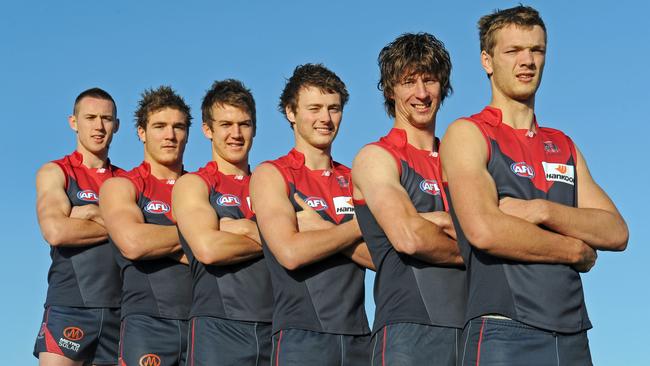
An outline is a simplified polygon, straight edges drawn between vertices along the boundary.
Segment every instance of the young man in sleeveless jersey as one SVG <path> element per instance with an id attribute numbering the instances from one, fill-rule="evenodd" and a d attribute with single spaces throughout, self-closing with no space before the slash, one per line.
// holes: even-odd
<path id="1" fill-rule="evenodd" d="M 509 364 L 544 365 L 590 365 L 591 359 L 586 332 L 591 326 L 586 310 L 579 272 L 588 272 L 595 263 L 597 250 L 625 250 L 628 237 L 626 224 L 609 197 L 594 181 L 580 152 L 566 135 L 557 130 L 539 126 L 534 114 L 535 96 L 544 68 L 547 35 L 544 23 L 534 8 L 519 6 L 482 17 L 479 21 L 482 65 L 491 83 L 492 98 L 489 106 L 479 113 L 456 121 L 450 126 L 443 141 L 441 155 L 450 190 L 461 252 L 467 267 L 469 288 L 462 365 L 498 365 Z"/>
<path id="2" fill-rule="evenodd" d="M 331 145 L 339 130 L 344 106 L 348 98 L 346 87 L 337 75 L 321 65 L 308 64 L 297 67 L 287 82 L 280 99 L 279 108 L 286 116 L 294 132 L 295 146 L 287 155 L 261 164 L 254 172 L 251 183 L 251 196 L 262 238 L 263 248 L 271 276 L 274 295 L 272 365 L 366 365 L 369 359 L 368 349 L 369 333 L 364 307 L 364 266 L 372 267 L 366 244 L 361 242 L 361 234 L 355 219 L 350 190 L 350 170 L 331 159 Z"/>
<path id="3" fill-rule="evenodd" d="M 255 102 L 250 91 L 240 81 L 230 79 L 215 82 L 202 101 L 203 133 L 212 143 L 212 160 L 204 167 L 179 179 L 173 190 L 173 211 L 181 236 L 181 243 L 189 261 L 193 279 L 193 293 L 187 363 L 193 365 L 269 365 L 271 349 L 271 328 L 273 297 L 269 273 L 263 255 L 257 228 L 250 205 L 249 186 L 250 173 L 248 156 L 256 129 L 256 115 Z"/>
<path id="4" fill-rule="evenodd" d="M 108 157 L 109 148 L 113 135 L 119 128 L 115 102 L 107 92 L 97 87 L 81 92 L 74 102 L 73 114 L 67 120 L 77 135 L 76 151 L 62 159 L 47 163 L 37 172 L 37 214 L 42 234 L 51 247 L 50 254 L 52 261 L 48 275 L 48 289 L 43 322 L 35 343 L 34 355 L 39 358 L 39 365 L 80 365 L 88 363 L 100 365 L 116 365 L 119 333 L 119 302 L 120 286 L 119 269 L 113 261 L 105 261 L 112 253 L 103 219 L 97 204 L 99 188 L 105 180 L 122 170 L 110 164 Z"/>
<path id="5" fill-rule="evenodd" d="M 151 89 L 144 92 L 135 113 L 138 136 L 144 146 L 144 162 L 123 176 L 109 179 L 102 188 L 100 194 L 100 205 L 111 240 L 119 251 L 116 256 L 123 277 L 122 296 L 122 315 L 119 356 L 121 365 L 184 365 L 187 346 L 187 329 L 189 310 L 191 302 L 191 275 L 181 248 L 176 227 L 171 215 L 171 194 L 174 183 L 183 173 L 182 159 L 188 136 L 191 118 L 189 106 L 170 87 L 162 86 L 155 90 Z"/>
<path id="6" fill-rule="evenodd" d="M 353 166 L 353 177 L 355 206 L 360 226 L 376 267 L 375 290 L 376 311 L 373 332 L 373 348 L 372 365 L 455 365 L 463 322 L 465 299 L 465 275 L 448 207 L 438 153 L 438 140 L 435 135 L 436 114 L 445 97 L 452 91 L 450 83 L 451 63 L 449 55 L 442 43 L 431 34 L 420 33 L 402 35 L 382 49 L 378 58 L 381 74 L 379 85 L 384 94 L 387 114 L 394 119 L 393 129 L 377 142 L 365 146 L 356 157 Z"/>

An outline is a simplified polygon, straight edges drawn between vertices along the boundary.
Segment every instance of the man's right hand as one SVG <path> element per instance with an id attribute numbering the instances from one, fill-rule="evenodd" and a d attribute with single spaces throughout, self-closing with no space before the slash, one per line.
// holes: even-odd
<path id="1" fill-rule="evenodd" d="M 99 206 L 94 204 L 87 204 L 89 205 L 77 206 L 73 206 L 70 213 L 70 218 L 89 220 L 94 222 L 105 227 L 103 218 L 102 218 Z"/>
<path id="2" fill-rule="evenodd" d="M 330 228 L 334 226 L 334 224 L 330 222 L 325 220 L 297 194 L 294 194 L 294 198 L 297 203 L 302 209 L 302 211 L 296 213 L 297 220 L 298 224 L 298 228 L 300 232 L 309 231 L 324 230 Z"/>
<path id="3" fill-rule="evenodd" d="M 256 223 L 254 221 L 247 219 L 234 219 L 225 217 L 219 220 L 219 230 L 225 231 L 234 234 L 246 236 L 261 245 L 261 241 Z"/>
<path id="4" fill-rule="evenodd" d="M 439 227 L 450 237 L 455 240 L 457 240 L 456 232 L 450 214 L 444 211 L 435 211 L 433 212 L 427 212 L 419 213 L 420 216 Z"/>
<path id="5" fill-rule="evenodd" d="M 597 257 L 597 251 L 579 239 L 574 239 L 578 242 L 577 247 L 578 253 L 577 257 L 578 261 L 571 266 L 578 272 L 584 273 L 588 272 L 595 264 Z"/>

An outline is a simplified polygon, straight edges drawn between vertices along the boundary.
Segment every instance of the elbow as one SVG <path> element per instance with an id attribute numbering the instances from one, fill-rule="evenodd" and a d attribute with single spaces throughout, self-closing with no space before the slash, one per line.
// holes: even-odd
<path id="1" fill-rule="evenodd" d="M 63 245 L 65 241 L 64 234 L 65 236 L 65 232 L 60 225 L 49 225 L 42 228 L 43 237 L 48 244 L 53 247 L 58 247 Z"/>
<path id="2" fill-rule="evenodd" d="M 215 249 L 207 245 L 195 245 L 192 249 L 192 253 L 197 261 L 205 265 L 221 265 L 228 264 L 228 258 L 220 254 L 221 251 Z"/>
<path id="3" fill-rule="evenodd" d="M 132 261 L 139 260 L 143 258 L 145 253 L 141 250 L 142 246 L 138 244 L 136 240 L 127 236 L 122 238 L 118 237 L 112 239 L 123 257 L 127 259 Z"/>
<path id="4" fill-rule="evenodd" d="M 301 260 L 297 255 L 290 250 L 283 250 L 279 253 L 274 253 L 275 256 L 280 265 L 286 269 L 291 271 L 296 270 L 303 266 L 307 264 L 306 262 Z"/>
<path id="5" fill-rule="evenodd" d="M 611 250 L 614 251 L 623 251 L 627 248 L 629 237 L 629 232 L 627 226 L 624 224 L 622 228 L 618 234 L 613 238 Z"/>
<path id="6" fill-rule="evenodd" d="M 418 251 L 419 246 L 416 242 L 414 238 L 407 238 L 401 239 L 401 238 L 392 242 L 394 249 L 399 253 L 411 256 L 415 255 Z"/>
<path id="7" fill-rule="evenodd" d="M 471 245 L 477 249 L 489 252 L 494 246 L 497 241 L 496 234 L 493 229 L 488 225 L 476 221 L 471 224 L 463 228 L 463 232 L 465 236 Z"/>

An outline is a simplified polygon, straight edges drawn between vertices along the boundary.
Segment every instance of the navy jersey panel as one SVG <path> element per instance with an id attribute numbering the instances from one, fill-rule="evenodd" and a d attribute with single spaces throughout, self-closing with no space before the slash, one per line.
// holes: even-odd
<path id="1" fill-rule="evenodd" d="M 570 266 L 562 264 L 523 263 L 492 256 L 473 247 L 463 234 L 460 225 L 456 225 L 462 255 L 469 269 L 469 287 L 467 320 L 486 314 L 500 314 L 529 325 L 552 331 L 569 333 L 582 331 L 591 328 L 584 300 L 580 274 Z M 536 133 L 532 135 L 525 130 L 516 130 L 501 122 L 501 110 L 488 107 L 481 112 L 468 118 L 481 130 L 488 144 L 489 156 L 487 168 L 495 183 L 499 199 L 509 197 L 528 200 L 542 199 L 573 207 L 577 206 L 577 190 L 578 178 L 575 173 L 575 148 L 571 140 L 559 130 L 538 127 L 535 121 Z"/>
<path id="2" fill-rule="evenodd" d="M 112 250 L 107 240 L 93 245 L 85 246 L 65 246 L 51 247 L 50 254 L 52 261 L 48 274 L 48 291 L 45 305 L 69 306 L 74 307 L 120 307 L 121 281 L 119 275 L 119 268 L 114 261 L 105 259 L 112 257 Z M 61 159 L 54 161 L 62 170 L 65 176 L 66 182 L 65 190 L 72 207 L 98 203 L 98 194 L 101 184 L 107 179 L 124 171 L 110 164 L 105 168 L 88 168 L 83 165 L 83 156 L 77 151 Z"/>
<path id="3" fill-rule="evenodd" d="M 464 321 L 466 294 L 466 274 L 463 268 L 435 266 L 407 255 L 397 252 L 365 203 L 361 201 L 355 201 L 355 208 L 360 226 L 377 270 L 374 288 L 374 296 L 376 304 L 375 322 L 373 328 L 375 332 L 390 323 L 407 322 L 439 326 L 462 328 Z M 392 129 L 389 134 L 373 144 L 384 149 L 394 157 L 400 172 L 400 183 L 407 193 L 417 211 L 422 212 L 445 211 L 447 193 L 443 189 L 441 169 L 437 153 L 417 149 L 408 143 L 405 131 L 398 129 Z"/>
<path id="4" fill-rule="evenodd" d="M 191 317 L 202 316 L 209 316 L 241 321 L 264 322 L 271 322 L 272 318 L 273 300 L 270 275 L 264 257 L 260 257 L 235 264 L 218 266 L 201 264 L 194 256 L 187 242 L 179 232 L 184 250 L 189 261 L 193 279 L 193 298 L 191 312 Z M 241 176 L 225 175 L 219 171 L 216 162 L 211 162 L 194 173 L 203 179 L 208 186 L 210 203 L 219 218 L 246 219 L 254 220 L 254 214 L 250 208 L 249 187 L 250 176 Z"/>
<path id="5" fill-rule="evenodd" d="M 276 259 L 262 237 L 263 249 L 272 279 L 274 298 L 273 329 L 274 333 L 282 329 L 295 328 L 325 333 L 360 335 L 370 333 L 364 307 L 364 285 L 365 269 L 355 263 L 349 258 L 339 253 L 333 255 L 320 261 L 292 271 L 285 269 Z M 297 213 L 301 209 L 294 199 L 294 193 L 298 193 L 300 197 L 326 220 L 338 224 L 351 220 L 354 213 L 350 190 L 350 169 L 335 162 L 330 170 L 310 170 L 304 166 L 304 155 L 294 149 L 288 154 L 271 162 L 282 174 L 287 185 L 288 196 Z"/>
<path id="6" fill-rule="evenodd" d="M 188 266 L 170 258 L 164 257 L 147 260 L 138 260 L 132 261 L 126 258 L 115 248 L 116 257 L 121 270 L 123 280 L 122 295 L 122 319 L 128 315 L 135 314 L 145 315 L 162 318 L 188 320 L 192 293 L 192 285 L 191 274 Z M 151 224 L 171 226 L 175 225 L 171 216 L 171 196 L 174 180 L 160 180 L 150 174 L 150 165 L 144 161 L 141 165 L 123 175 L 133 183 L 137 191 L 137 203 L 142 211 L 145 223 Z"/>

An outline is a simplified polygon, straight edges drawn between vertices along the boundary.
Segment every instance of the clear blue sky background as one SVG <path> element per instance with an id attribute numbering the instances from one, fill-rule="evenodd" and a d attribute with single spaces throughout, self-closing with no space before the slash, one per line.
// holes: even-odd
<path id="1" fill-rule="evenodd" d="M 392 124 L 383 111 L 381 95 L 376 88 L 378 73 L 376 58 L 380 48 L 403 32 L 431 32 L 446 43 L 453 62 L 452 83 L 455 91 L 438 114 L 438 135 L 442 135 L 448 124 L 456 118 L 478 111 L 489 101 L 489 83 L 480 67 L 476 20 L 487 12 L 517 4 L 509 1 L 429 1 L 423 2 L 289 1 L 176 2 L 150 1 L 7 1 L 0 5 L 0 105 L 3 132 L 0 154 L 3 171 L 0 187 L 4 193 L 0 214 L 2 245 L 7 257 L 0 270 L 4 299 L 0 304 L 3 365 L 35 365 L 31 350 L 41 320 L 50 250 L 39 233 L 35 212 L 34 175 L 39 166 L 73 151 L 75 138 L 66 121 L 78 92 L 98 85 L 114 95 L 122 125 L 112 144 L 111 155 L 113 162 L 127 169 L 139 164 L 143 152 L 133 127 L 133 112 L 142 89 L 170 83 L 191 105 L 195 119 L 186 155 L 186 169 L 194 170 L 209 160 L 209 144 L 200 133 L 200 100 L 214 79 L 239 78 L 252 89 L 257 101 L 259 129 L 252 152 L 252 164 L 286 153 L 292 144 L 292 133 L 276 106 L 283 84 L 297 64 L 320 61 L 343 77 L 352 96 L 345 110 L 342 130 L 333 148 L 336 159 L 349 165 L 360 147 L 386 133 Z M 647 19 L 650 7 L 646 1 L 613 1 L 532 1 L 547 23 L 549 41 L 546 68 L 537 100 L 537 116 L 543 125 L 564 129 L 581 148 L 595 178 L 614 200 L 630 226 L 629 249 L 623 253 L 601 253 L 596 267 L 583 277 L 587 303 L 594 328 L 589 333 L 595 365 L 647 365 L 648 289 L 648 204 L 648 127 L 650 36 Z M 367 278 L 368 311 L 372 318 L 372 275 Z"/>

